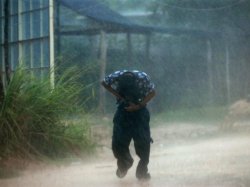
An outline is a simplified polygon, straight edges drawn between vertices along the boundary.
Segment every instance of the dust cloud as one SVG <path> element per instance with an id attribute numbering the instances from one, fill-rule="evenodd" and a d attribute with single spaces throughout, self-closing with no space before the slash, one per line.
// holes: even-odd
<path id="1" fill-rule="evenodd" d="M 249 129 L 245 127 L 240 130 L 226 133 L 221 131 L 218 124 L 171 123 L 169 124 L 162 124 L 152 127 L 152 136 L 155 142 L 152 144 L 149 168 L 152 178 L 150 181 L 138 181 L 135 176 L 136 164 L 138 161 L 133 148 L 133 141 L 131 147 L 131 153 L 135 160 L 134 164 L 124 179 L 118 179 L 115 174 L 116 166 L 116 161 L 113 156 L 110 147 L 111 135 L 109 134 L 110 130 L 107 130 L 107 136 L 102 138 L 103 140 L 97 155 L 92 157 L 91 159 L 75 161 L 67 165 L 51 166 L 35 169 L 37 170 L 28 169 L 19 176 L 7 179 L 0 179 L 0 187 L 84 187 L 138 187 L 167 187 L 206 187 L 210 186 L 231 187 L 245 187 L 250 186 L 250 142 Z"/>

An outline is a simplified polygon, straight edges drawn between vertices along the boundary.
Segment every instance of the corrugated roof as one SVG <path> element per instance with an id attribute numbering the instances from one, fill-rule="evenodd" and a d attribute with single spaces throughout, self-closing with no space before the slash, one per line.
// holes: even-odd
<path id="1" fill-rule="evenodd" d="M 148 29 L 134 23 L 125 17 L 114 11 L 102 3 L 98 2 L 95 0 L 59 0 L 59 2 L 63 5 L 73 10 L 82 15 L 90 18 L 101 23 L 110 24 L 111 24 L 117 27 L 117 26 L 122 27 L 125 29 L 132 29 L 130 30 L 138 29 L 142 31 L 143 31 L 144 28 L 146 32 Z"/>
<path id="2" fill-rule="evenodd" d="M 203 37 L 204 36 L 209 36 L 214 35 L 214 33 L 205 31 L 196 30 L 194 29 L 188 30 L 180 28 L 170 28 L 150 26 L 146 26 L 133 23 L 132 21 L 118 13 L 112 10 L 104 4 L 99 2 L 95 0 L 58 0 L 60 3 L 66 7 L 71 9 L 79 14 L 87 17 L 105 25 L 109 25 L 108 26 L 103 28 L 108 32 L 125 32 L 146 33 L 157 32 L 171 34 L 194 34 L 194 35 Z M 78 32 L 78 34 L 85 31 L 81 31 L 77 30 L 79 31 L 75 31 L 76 35 Z M 74 33 L 74 31 L 73 32 L 70 33 Z"/>

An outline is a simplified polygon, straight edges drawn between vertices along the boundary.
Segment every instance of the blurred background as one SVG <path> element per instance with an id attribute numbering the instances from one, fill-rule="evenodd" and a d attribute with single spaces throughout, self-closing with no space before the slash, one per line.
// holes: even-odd
<path id="1" fill-rule="evenodd" d="M 156 87 L 157 95 L 151 106 L 153 111 L 158 112 L 162 112 L 171 110 L 203 108 L 206 107 L 224 107 L 239 99 L 244 98 L 248 95 L 250 90 L 249 75 L 250 64 L 249 61 L 249 32 L 250 2 L 243 0 L 213 0 L 208 1 L 200 0 L 178 1 L 169 0 L 145 1 L 122 0 L 118 1 L 107 0 L 103 0 L 98 2 L 109 7 L 126 18 L 141 26 L 153 28 L 149 34 L 131 32 L 128 39 L 128 34 L 123 32 L 111 33 L 107 32 L 105 40 L 106 44 L 105 75 L 117 70 L 124 69 L 135 69 L 144 71 L 149 74 Z M 94 85 L 95 92 L 98 93 L 99 81 L 101 80 L 100 73 L 102 67 L 99 60 L 100 55 L 100 35 L 95 35 L 61 36 L 61 43 L 60 63 L 66 66 L 77 64 L 82 68 L 88 67 L 95 69 L 87 73 L 89 75 L 83 79 L 90 82 L 97 81 Z M 80 23 L 83 19 L 65 8 L 60 11 L 62 16 L 61 23 L 67 25 L 72 22 L 77 19 L 76 23 Z M 105 106 L 107 111 L 113 110 L 114 101 L 108 97 Z M 99 98 L 97 97 L 89 103 L 90 107 L 98 106 Z M 146 37 L 150 34 L 150 43 Z M 146 45 L 150 45 L 148 51 Z"/>
<path id="2" fill-rule="evenodd" d="M 146 72 L 155 84 L 157 95 L 148 105 L 152 114 L 152 125 L 165 124 L 176 121 L 187 122 L 206 122 L 217 125 L 226 122 L 230 127 L 239 116 L 249 117 L 250 109 L 248 101 L 244 100 L 250 93 L 250 52 L 250 1 L 246 0 L 106 0 L 0 0 L 0 42 L 1 46 L 0 55 L 1 72 L 0 97 L 0 130 L 0 137 L 1 159 L 17 153 L 21 155 L 46 155 L 54 158 L 65 154 L 67 149 L 70 153 L 93 148 L 92 138 L 103 138 L 95 142 L 108 141 L 110 130 L 106 134 L 101 125 L 110 128 L 112 124 L 112 116 L 116 108 L 115 99 L 101 87 L 100 82 L 105 76 L 117 70 L 140 70 Z M 228 107 L 239 100 L 244 102 L 233 107 L 233 111 Z M 226 115 L 231 112 L 230 117 Z"/>

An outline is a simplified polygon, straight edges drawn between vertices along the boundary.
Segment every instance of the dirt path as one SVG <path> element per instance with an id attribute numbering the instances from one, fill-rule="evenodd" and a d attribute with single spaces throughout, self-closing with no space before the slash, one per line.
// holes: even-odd
<path id="1" fill-rule="evenodd" d="M 115 177 L 116 163 L 109 147 L 104 146 L 102 150 L 102 155 L 87 162 L 74 162 L 70 165 L 39 170 L 33 172 L 29 170 L 19 177 L 7 179 L 0 179 L 0 186 L 3 187 L 138 187 L 217 187 L 250 187 L 250 138 L 249 134 L 238 133 L 233 135 L 218 134 L 216 127 L 212 126 L 185 124 L 174 124 L 169 126 L 153 128 L 152 133 L 155 140 L 152 146 L 151 158 L 149 167 L 152 177 L 151 181 L 138 181 L 135 177 L 135 168 L 138 160 L 132 147 L 131 151 L 135 159 L 135 164 L 129 171 L 127 175 L 123 180 L 119 179 Z"/>

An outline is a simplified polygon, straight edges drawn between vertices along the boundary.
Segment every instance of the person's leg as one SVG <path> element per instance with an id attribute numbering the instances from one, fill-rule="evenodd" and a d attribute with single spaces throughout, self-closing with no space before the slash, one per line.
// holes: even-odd
<path id="1" fill-rule="evenodd" d="M 148 167 L 150 152 L 150 147 L 151 139 L 149 123 L 150 119 L 149 113 L 147 109 L 145 108 L 139 112 L 137 117 L 136 120 L 136 126 L 133 137 L 134 141 L 134 145 L 135 147 L 136 153 L 140 159 L 140 160 L 137 166 L 136 173 L 136 177 L 139 179 L 148 179 L 150 178 L 150 174 L 148 172 Z"/>
<path id="2" fill-rule="evenodd" d="M 125 119 L 124 118 L 122 111 L 118 110 L 117 110 L 116 114 L 115 114 L 113 122 L 114 122 L 113 132 L 112 143 L 112 147 L 113 153 L 115 157 L 117 160 L 117 164 L 118 168 L 117 172 L 117 176 L 121 178 L 125 176 L 127 172 L 127 170 L 131 167 L 133 163 L 133 159 L 130 153 L 129 149 L 129 145 L 131 141 L 132 137 L 131 136 L 130 130 L 128 127 L 124 127 L 124 125 L 123 124 Z"/>
<path id="3" fill-rule="evenodd" d="M 136 176 L 138 179 L 149 178 L 150 178 L 150 176 L 148 172 L 148 167 L 150 151 L 150 142 L 146 141 L 148 142 L 135 141 L 135 146 L 136 154 L 139 156 L 140 160 L 137 166 L 136 172 Z"/>

